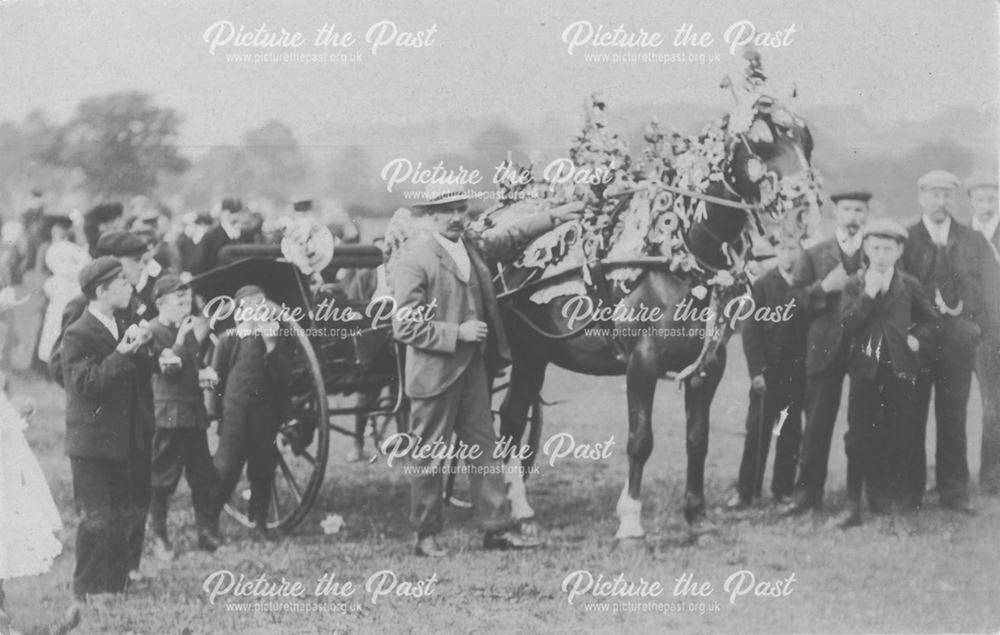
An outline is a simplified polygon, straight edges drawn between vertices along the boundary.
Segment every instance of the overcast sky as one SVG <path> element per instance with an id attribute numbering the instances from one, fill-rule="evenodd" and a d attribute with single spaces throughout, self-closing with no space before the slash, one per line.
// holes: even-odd
<path id="1" fill-rule="evenodd" d="M 646 0 L 629 2 L 510 0 L 495 2 L 268 2 L 258 0 L 161 2 L 133 0 L 1 0 L 0 9 L 0 83 L 5 89 L 0 105 L 0 119 L 19 118 L 38 106 L 62 121 L 83 97 L 123 90 L 147 91 L 185 115 L 182 142 L 195 146 L 236 143 L 243 131 L 274 117 L 291 124 L 307 146 L 309 133 L 334 122 L 421 121 L 429 118 L 502 113 L 513 121 L 547 111 L 576 111 L 582 95 L 600 89 L 613 104 L 718 101 L 718 78 L 738 67 L 723 36 L 730 25 L 747 19 L 759 31 L 785 31 L 775 37 L 788 46 L 762 49 L 765 66 L 773 78 L 797 83 L 802 106 L 858 104 L 873 120 L 922 119 L 953 105 L 982 109 L 995 108 L 998 98 L 997 5 L 994 0 L 796 1 L 686 1 Z M 254 48 L 220 44 L 213 55 L 204 39 L 209 26 L 219 22 L 302 33 L 306 44 L 297 48 Z M 660 33 L 664 42 L 654 48 L 602 48 L 583 43 L 570 54 L 562 35 L 571 24 L 580 22 L 610 30 L 622 25 L 629 33 Z M 286 52 L 309 54 L 325 51 L 361 57 L 347 63 L 254 63 L 226 61 L 226 54 Z M 374 56 L 364 36 L 371 26 L 385 20 L 399 33 L 424 31 L 425 48 L 382 46 Z M 587 61 L 585 54 L 642 53 L 671 54 L 706 52 L 706 62 L 622 63 Z M 674 32 L 686 22 L 715 40 L 704 49 L 673 47 Z M 349 32 L 356 42 L 345 48 L 318 48 L 312 43 L 319 28 L 332 22 L 341 38 Z"/>

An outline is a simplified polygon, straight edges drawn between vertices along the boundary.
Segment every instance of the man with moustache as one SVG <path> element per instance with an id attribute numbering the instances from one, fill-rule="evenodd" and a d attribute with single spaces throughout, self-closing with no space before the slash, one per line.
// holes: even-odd
<path id="1" fill-rule="evenodd" d="M 411 401 L 411 425 L 418 445 L 451 444 L 453 434 L 467 447 L 479 449 L 479 458 L 469 459 L 471 490 L 478 522 L 485 533 L 483 544 L 486 549 L 526 549 L 541 546 L 539 539 L 521 533 L 519 524 L 512 520 L 499 459 L 492 457 L 496 440 L 492 424 L 489 377 L 511 362 L 488 264 L 520 252 L 532 238 L 579 216 L 582 204 L 573 203 L 524 218 L 520 223 L 478 234 L 468 231 L 468 195 L 450 186 L 429 184 L 425 200 L 412 207 L 430 218 L 435 230 L 412 237 L 393 268 L 392 283 L 397 308 L 392 323 L 396 339 L 406 345 L 405 390 Z M 436 540 L 443 527 L 443 474 L 435 471 L 435 459 L 415 459 L 411 495 L 411 522 L 416 532 L 415 554 L 427 557 L 444 557 L 448 553 Z M 425 314 L 434 305 L 433 313 L 426 320 L 400 320 L 401 315 Z"/>
<path id="2" fill-rule="evenodd" d="M 983 414 L 980 475 L 979 480 L 980 490 L 991 495 L 1000 495 L 1000 280 L 995 277 L 991 280 L 984 277 L 983 297 L 988 327 L 983 330 L 982 340 L 977 352 L 976 374 L 982 401 Z M 972 228 L 980 232 L 986 239 L 998 263 L 1000 263 L 1000 210 L 998 206 L 998 180 L 996 174 L 975 174 L 966 181 L 966 191 L 969 197 L 972 214 Z M 988 270 L 995 274 L 1000 272 L 999 265 Z"/>
<path id="3" fill-rule="evenodd" d="M 925 436 L 931 393 L 934 392 L 936 428 L 936 483 L 940 503 L 944 508 L 968 514 L 975 514 L 969 502 L 969 471 L 967 459 L 966 413 L 977 346 L 982 332 L 989 328 L 984 298 L 984 282 L 990 279 L 992 269 L 997 266 L 996 259 L 982 234 L 955 221 L 953 215 L 957 204 L 958 178 L 944 170 L 934 170 L 918 179 L 918 201 L 923 211 L 922 218 L 908 228 L 909 239 L 901 261 L 904 270 L 919 280 L 941 315 L 935 322 L 935 345 L 930 353 L 928 372 L 917 382 L 915 409 L 916 441 L 912 445 L 907 482 L 910 506 L 917 507 L 921 504 L 926 482 Z"/>
<path id="4" fill-rule="evenodd" d="M 867 219 L 871 193 L 866 191 L 850 191 L 832 195 L 836 227 L 834 236 L 808 248 L 798 261 L 794 273 L 794 285 L 803 301 L 802 310 L 809 322 L 806 353 L 806 384 L 804 398 L 805 423 L 799 460 L 798 475 L 792 501 L 783 511 L 789 515 L 797 515 L 822 506 L 831 444 L 847 370 L 848 339 L 844 335 L 840 306 L 842 292 L 849 278 L 861 268 L 863 261 L 861 230 Z"/>

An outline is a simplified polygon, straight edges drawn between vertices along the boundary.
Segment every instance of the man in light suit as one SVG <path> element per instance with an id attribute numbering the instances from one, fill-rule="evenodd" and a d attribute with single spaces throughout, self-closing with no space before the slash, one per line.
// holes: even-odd
<path id="1" fill-rule="evenodd" d="M 834 236 L 811 247 L 803 254 L 794 270 L 794 287 L 799 290 L 804 303 L 803 311 L 809 323 L 806 354 L 806 383 L 804 399 L 805 424 L 793 502 L 784 511 L 789 514 L 797 514 L 821 507 L 824 493 L 831 442 L 847 371 L 847 339 L 844 335 L 840 305 L 842 292 L 849 278 L 860 269 L 863 261 L 861 230 L 867 219 L 871 194 L 863 192 L 843 192 L 830 197 L 835 205 L 834 214 L 837 225 Z"/>
<path id="2" fill-rule="evenodd" d="M 392 284 L 397 308 L 393 321 L 395 338 L 406 345 L 405 390 L 411 401 L 411 428 L 418 445 L 451 444 L 452 434 L 458 437 L 456 448 L 475 448 L 476 457 L 469 457 L 471 491 L 479 525 L 484 531 L 484 549 L 524 549 L 540 546 L 539 539 L 522 534 L 517 523 L 511 519 L 501 461 L 493 456 L 496 440 L 490 406 L 490 376 L 510 363 L 510 354 L 487 264 L 516 255 L 529 241 L 560 223 L 578 218 L 582 204 L 571 204 L 525 218 L 515 225 L 478 234 L 468 231 L 468 195 L 431 184 L 425 201 L 413 207 L 431 220 L 434 230 L 413 237 L 393 268 Z M 411 522 L 417 535 L 415 554 L 440 558 L 448 554 L 435 538 L 443 527 L 443 475 L 433 469 L 440 464 L 433 458 L 413 458 L 415 473 L 411 488 Z"/>
<path id="3" fill-rule="evenodd" d="M 982 399 L 983 416 L 980 473 L 979 479 L 980 491 L 993 495 L 1000 495 L 1000 280 L 996 274 L 1000 271 L 1000 266 L 990 269 L 994 275 L 992 280 L 984 276 L 983 295 L 987 320 L 977 352 L 976 374 Z M 996 261 L 1000 264 L 1000 209 L 998 205 L 998 180 L 995 174 L 975 174 L 965 182 L 972 210 L 972 228 L 980 232 L 986 238 Z"/>

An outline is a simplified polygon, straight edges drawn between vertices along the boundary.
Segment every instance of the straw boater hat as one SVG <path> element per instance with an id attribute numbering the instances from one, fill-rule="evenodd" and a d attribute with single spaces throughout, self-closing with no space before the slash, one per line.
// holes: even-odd
<path id="1" fill-rule="evenodd" d="M 443 183 L 428 183 L 424 192 L 424 199 L 410 204 L 411 208 L 416 208 L 414 211 L 418 213 L 427 211 L 430 207 L 468 200 L 469 196 L 462 186 Z"/>

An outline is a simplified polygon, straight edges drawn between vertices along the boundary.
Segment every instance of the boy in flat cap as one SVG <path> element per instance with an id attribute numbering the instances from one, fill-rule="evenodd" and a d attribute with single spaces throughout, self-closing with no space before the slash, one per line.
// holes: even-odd
<path id="1" fill-rule="evenodd" d="M 915 443 L 923 444 L 923 439 L 913 434 L 912 407 L 914 388 L 923 367 L 917 352 L 931 343 L 932 330 L 937 314 L 917 279 L 895 268 L 908 234 L 898 222 L 884 218 L 871 221 L 864 230 L 864 249 L 870 265 L 850 278 L 845 287 L 841 303 L 845 333 L 849 339 L 848 367 L 851 380 L 848 411 L 848 431 L 845 437 L 845 448 L 848 460 L 847 485 L 849 508 L 839 525 L 845 529 L 862 523 L 862 490 L 867 489 L 869 506 L 884 510 L 893 501 L 905 501 L 904 466 Z"/>
<path id="2" fill-rule="evenodd" d="M 931 395 L 934 391 L 936 429 L 936 484 L 940 503 L 945 508 L 969 514 L 974 513 L 969 500 L 969 471 L 967 457 L 966 417 L 977 344 L 988 320 L 984 304 L 984 281 L 997 263 L 983 235 L 957 222 L 953 217 L 957 204 L 959 181 L 954 175 L 942 170 L 934 170 L 918 179 L 918 201 L 923 211 L 922 218 L 908 228 L 909 237 L 901 262 L 902 269 L 919 280 L 941 316 L 937 319 L 936 339 L 928 374 L 917 384 L 915 417 L 920 437 L 925 435 Z M 912 472 L 909 479 L 912 507 L 921 505 L 926 483 L 926 460 L 924 444 L 920 442 L 909 462 Z"/>
<path id="3" fill-rule="evenodd" d="M 745 507 L 762 494 L 762 485 L 771 438 L 776 431 L 776 422 L 784 416 L 777 440 L 771 489 L 775 502 L 785 503 L 792 493 L 802 433 L 801 419 L 805 369 L 806 324 L 801 309 L 801 299 L 793 287 L 792 271 L 801 254 L 800 235 L 793 231 L 785 231 L 772 239 L 775 243 L 776 265 L 752 283 L 752 296 L 756 307 L 780 308 L 794 301 L 792 319 L 782 322 L 747 320 L 743 328 L 742 341 L 751 380 L 751 392 L 746 424 L 747 432 L 740 469 L 736 496 L 727 503 L 730 510 Z"/>
<path id="4" fill-rule="evenodd" d="M 861 230 L 867 219 L 871 194 L 863 191 L 851 191 L 833 195 L 836 228 L 834 236 L 807 249 L 794 269 L 794 285 L 802 294 L 802 309 L 809 322 L 806 355 L 806 383 L 804 399 L 805 423 L 793 502 L 784 512 L 795 515 L 821 507 L 824 495 L 830 449 L 847 369 L 847 339 L 844 335 L 840 310 L 841 294 L 848 279 L 861 268 L 863 261 Z"/>
<path id="5" fill-rule="evenodd" d="M 146 262 L 152 254 L 147 241 L 132 233 L 121 231 L 109 231 L 99 237 L 96 247 L 99 255 L 113 257 L 121 266 L 123 276 L 131 289 L 130 300 L 126 307 L 116 310 L 115 316 L 126 325 L 148 325 L 148 321 L 155 317 L 155 307 L 142 302 L 136 295 L 135 286 L 139 280 Z M 145 526 L 145 518 L 150 496 L 150 483 L 151 445 L 154 422 L 152 415 L 153 401 L 151 382 L 153 363 L 148 347 L 142 347 L 136 353 L 137 371 L 141 376 L 137 382 L 137 398 L 150 413 L 149 424 L 149 433 L 146 437 L 146 459 L 139 463 L 145 467 L 144 477 L 133 481 L 140 490 L 136 496 L 143 506 L 141 517 L 129 531 L 129 550 L 131 554 L 132 568 L 131 579 L 137 580 L 143 577 L 139 572 Z M 86 312 L 89 302 L 84 293 L 68 302 L 63 312 L 63 332 Z M 60 336 L 54 346 L 50 362 L 50 373 L 58 383 L 63 384 L 65 359 Z"/>
<path id="6" fill-rule="evenodd" d="M 80 601 L 90 594 L 123 591 L 134 563 L 134 530 L 144 526 L 147 500 L 142 500 L 143 485 L 148 490 L 149 456 L 147 450 L 153 426 L 152 404 L 141 401 L 139 383 L 150 378 L 139 371 L 144 359 L 141 350 L 150 337 L 148 330 L 120 319 L 120 312 L 127 308 L 132 292 L 120 263 L 112 257 L 99 257 L 85 266 L 80 273 L 80 285 L 89 302 L 84 314 L 66 330 L 63 343 L 66 386 L 66 453 L 70 458 L 76 504 L 81 516 L 77 532 L 73 594 Z"/>
<path id="7" fill-rule="evenodd" d="M 154 550 L 161 559 L 172 559 L 173 551 L 167 530 L 167 513 L 169 498 L 174 492 L 183 471 L 188 481 L 198 534 L 198 548 L 213 552 L 219 545 L 214 533 L 211 494 L 216 478 L 206 434 L 208 423 L 200 381 L 199 351 L 208 333 L 208 323 L 203 317 L 191 315 L 192 297 L 190 288 L 183 284 L 177 275 L 168 274 L 156 281 L 152 295 L 160 313 L 150 328 L 152 336 L 151 353 L 157 361 L 152 381 L 156 418 L 156 431 L 153 438 L 151 520 L 154 537 Z"/>
<path id="8" fill-rule="evenodd" d="M 1000 494 L 1000 208 L 998 204 L 998 182 L 996 174 L 979 173 L 972 176 L 966 181 L 966 188 L 972 213 L 972 228 L 984 236 L 999 265 L 984 272 L 983 297 L 987 323 L 983 330 L 981 343 L 977 351 L 976 375 L 982 400 L 983 419 L 979 483 L 981 492 L 994 495 Z"/>
<path id="9" fill-rule="evenodd" d="M 263 289 L 254 285 L 248 285 L 239 289 L 234 298 L 237 306 L 252 314 L 247 321 L 237 321 L 237 327 L 223 333 L 215 349 L 213 367 L 218 378 L 212 414 L 220 418 L 219 443 L 213 460 L 220 480 L 213 497 L 214 525 L 218 526 L 218 517 L 239 481 L 245 463 L 251 491 L 249 515 L 259 537 L 267 536 L 267 515 L 270 502 L 271 487 L 277 462 L 276 436 L 281 422 L 283 409 L 287 402 L 285 380 L 290 372 L 287 346 L 275 332 L 276 323 L 255 321 L 251 310 L 267 302 Z M 237 318 L 243 312 L 236 310 Z"/>

